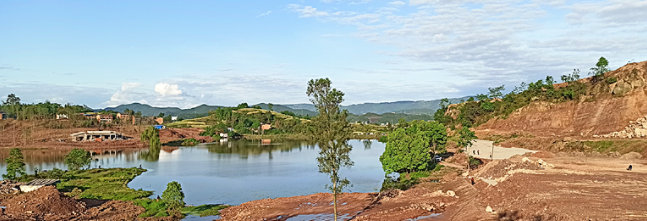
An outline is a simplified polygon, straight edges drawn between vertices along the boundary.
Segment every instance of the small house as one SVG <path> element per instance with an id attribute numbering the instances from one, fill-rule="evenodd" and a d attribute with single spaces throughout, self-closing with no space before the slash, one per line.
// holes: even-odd
<path id="1" fill-rule="evenodd" d="M 178 116 L 171 116 L 171 121 L 177 121 L 178 120 Z"/>
<path id="2" fill-rule="evenodd" d="M 112 114 L 98 114 L 100 115 L 96 115 L 96 119 L 101 122 L 109 122 L 113 120 L 113 118 Z"/>
<path id="3" fill-rule="evenodd" d="M 19 186 L 20 187 L 20 191 L 24 192 L 28 192 L 33 191 L 45 186 L 53 186 L 60 182 L 60 180 L 56 179 L 35 179 L 35 180 Z"/>
<path id="4" fill-rule="evenodd" d="M 221 133 L 219 134 L 221 138 L 227 138 L 228 136 L 228 134 L 226 133 Z"/>
<path id="5" fill-rule="evenodd" d="M 68 116 L 65 114 L 56 114 L 56 119 L 59 120 L 64 119 L 68 119 Z"/>
<path id="6" fill-rule="evenodd" d="M 154 121 L 161 125 L 161 123 L 162 125 L 164 121 L 163 118 L 157 117 L 159 118 L 155 118 Z"/>
<path id="7" fill-rule="evenodd" d="M 271 125 L 269 124 L 261 124 L 261 130 L 267 130 L 271 129 Z"/>
<path id="8" fill-rule="evenodd" d="M 0 120 L 3 119 L 7 119 L 7 114 L 3 112 L 0 112 Z"/>

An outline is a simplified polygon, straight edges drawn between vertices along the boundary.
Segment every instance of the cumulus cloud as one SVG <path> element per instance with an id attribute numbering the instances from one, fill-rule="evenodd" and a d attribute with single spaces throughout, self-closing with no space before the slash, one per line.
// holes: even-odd
<path id="1" fill-rule="evenodd" d="M 177 84 L 159 83 L 155 85 L 155 92 L 156 92 L 163 96 L 171 95 L 172 96 L 181 95 L 182 93 L 182 91 L 178 89 L 178 85 Z"/>

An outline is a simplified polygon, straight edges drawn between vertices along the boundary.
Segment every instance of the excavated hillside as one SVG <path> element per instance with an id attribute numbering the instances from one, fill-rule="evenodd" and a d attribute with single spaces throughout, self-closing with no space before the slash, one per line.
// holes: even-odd
<path id="1" fill-rule="evenodd" d="M 617 79 L 616 83 L 609 83 L 605 80 L 597 80 L 592 77 L 579 80 L 587 84 L 586 95 L 575 101 L 555 103 L 537 101 L 516 110 L 505 119 L 499 118 L 494 118 L 476 128 L 477 130 L 495 133 L 516 133 L 521 132 L 541 136 L 577 137 L 588 138 L 607 137 L 626 138 L 647 137 L 647 80 L 647 61 L 638 63 L 630 63 L 616 70 L 605 74 L 605 79 Z M 563 87 L 565 83 L 553 85 L 557 88 Z"/>

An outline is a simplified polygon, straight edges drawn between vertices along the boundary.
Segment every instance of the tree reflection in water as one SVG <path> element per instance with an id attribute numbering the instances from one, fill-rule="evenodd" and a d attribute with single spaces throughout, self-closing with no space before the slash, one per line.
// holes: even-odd
<path id="1" fill-rule="evenodd" d="M 281 141 L 273 140 L 270 142 L 258 140 L 242 140 L 238 141 L 207 144 L 206 146 L 209 152 L 223 154 L 237 154 L 242 159 L 246 159 L 250 156 L 263 154 L 268 152 L 268 158 L 271 159 L 273 158 L 272 152 L 278 151 L 283 152 L 288 152 L 292 151 L 296 149 L 300 150 L 304 147 L 309 148 L 309 142 L 303 141 L 299 141 L 285 140 Z"/>

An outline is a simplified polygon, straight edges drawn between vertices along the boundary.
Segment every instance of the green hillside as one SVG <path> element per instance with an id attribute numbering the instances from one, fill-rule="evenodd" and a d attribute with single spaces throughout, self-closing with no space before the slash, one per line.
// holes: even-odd
<path id="1" fill-rule="evenodd" d="M 369 113 L 361 115 L 350 114 L 347 118 L 349 122 L 365 122 L 382 124 L 383 123 L 388 123 L 393 124 L 397 123 L 400 118 L 403 118 L 408 121 L 419 120 L 424 120 L 426 121 L 433 120 L 433 116 L 424 114 L 420 115 L 413 115 L 398 113 L 386 113 L 382 114 Z"/>
<path id="2" fill-rule="evenodd" d="M 180 118 L 188 119 L 193 118 L 207 116 L 209 111 L 215 110 L 221 106 L 217 106 L 201 105 L 193 108 L 187 109 L 182 109 L 175 107 L 153 107 L 146 104 L 134 103 L 132 104 L 120 105 L 116 107 L 109 108 L 105 108 L 105 110 L 111 110 L 119 112 L 123 112 L 127 109 L 132 110 L 136 112 L 141 111 L 143 116 L 157 116 L 161 113 L 163 113 L 167 116 L 169 115 L 173 116 L 177 116 Z"/>

